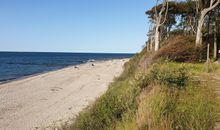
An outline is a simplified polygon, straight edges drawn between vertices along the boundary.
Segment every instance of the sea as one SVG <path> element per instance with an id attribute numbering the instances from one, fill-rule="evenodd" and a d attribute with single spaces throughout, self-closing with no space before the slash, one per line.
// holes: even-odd
<path id="1" fill-rule="evenodd" d="M 87 62 L 96 61 L 100 61 L 114 59 L 130 58 L 135 54 L 131 54 L 109 53 L 68 53 L 36 52 L 0 52 L 0 83 L 4 83 L 9 81 L 14 80 L 33 75 L 51 71 L 64 68 L 70 66 L 72 66 L 82 64 Z"/>

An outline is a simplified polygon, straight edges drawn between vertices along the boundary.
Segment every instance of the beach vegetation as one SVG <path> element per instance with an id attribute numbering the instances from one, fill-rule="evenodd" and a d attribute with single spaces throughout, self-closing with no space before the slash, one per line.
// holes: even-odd
<path id="1" fill-rule="evenodd" d="M 213 77 L 219 80 L 220 70 L 219 63 L 214 63 L 218 58 L 217 50 L 219 49 L 219 27 L 216 23 L 218 22 L 220 6 L 219 7 L 220 0 L 198 1 L 174 1 L 162 0 L 162 2 L 157 1 L 154 7 L 146 12 L 152 25 L 148 33 L 148 40 L 145 47 L 124 65 L 124 72 L 111 83 L 106 93 L 99 98 L 94 104 L 79 114 L 74 124 L 72 125 L 74 129 L 81 130 L 208 130 L 215 129 L 216 124 L 219 120 L 220 107 L 215 88 L 220 86 L 216 80 L 213 84 Z"/>
<path id="2" fill-rule="evenodd" d="M 136 129 L 143 130 L 157 130 L 163 128 L 168 130 L 177 129 L 212 129 L 217 121 L 219 109 L 218 101 L 212 88 L 206 84 L 200 82 L 200 78 L 194 78 L 204 72 L 203 68 L 203 64 L 199 63 L 196 64 L 192 63 L 182 63 L 166 61 L 161 61 L 153 64 L 144 74 L 136 73 L 135 77 L 123 80 L 117 80 L 109 86 L 108 91 L 100 98 L 96 102 L 92 107 L 80 113 L 74 125 L 75 128 L 81 130 L 110 130 L 114 129 L 119 130 L 132 130 Z"/>

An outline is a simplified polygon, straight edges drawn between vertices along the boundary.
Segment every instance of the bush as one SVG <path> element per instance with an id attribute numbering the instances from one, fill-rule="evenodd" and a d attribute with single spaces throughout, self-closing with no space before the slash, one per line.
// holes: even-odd
<path id="1" fill-rule="evenodd" d="M 123 72 L 116 80 L 125 80 L 129 78 L 134 76 L 138 68 L 139 60 L 140 62 L 140 56 L 141 58 L 140 54 L 137 54 L 133 56 L 129 61 L 130 62 L 125 63 L 124 67 L 124 71 Z"/>
<path id="2" fill-rule="evenodd" d="M 104 130 L 108 128 L 109 127 L 114 127 L 114 125 L 117 121 L 121 121 L 123 117 L 123 115 L 129 111 L 134 111 L 136 108 L 136 98 L 138 94 L 140 91 L 138 87 L 135 87 L 130 84 L 129 81 L 125 80 L 126 81 L 119 81 L 112 84 L 106 94 L 99 98 L 92 108 L 90 110 L 80 114 L 75 124 L 77 129 L 82 130 Z"/>
<path id="3" fill-rule="evenodd" d="M 195 38 L 191 36 L 182 36 L 178 35 L 180 36 L 173 36 L 166 40 L 163 44 L 165 44 L 155 55 L 153 59 L 163 58 L 164 59 L 168 59 L 172 61 L 183 62 L 200 62 L 204 60 L 205 58 L 205 56 L 204 47 L 195 47 Z"/>
<path id="4" fill-rule="evenodd" d="M 170 66 L 170 63 L 165 63 L 161 64 L 155 64 L 150 72 L 151 79 L 155 82 L 161 84 L 166 85 L 171 87 L 175 87 L 179 89 L 181 89 L 185 87 L 188 82 L 190 77 L 188 72 L 189 68 L 188 68 L 183 65 L 178 66 L 174 67 Z"/>

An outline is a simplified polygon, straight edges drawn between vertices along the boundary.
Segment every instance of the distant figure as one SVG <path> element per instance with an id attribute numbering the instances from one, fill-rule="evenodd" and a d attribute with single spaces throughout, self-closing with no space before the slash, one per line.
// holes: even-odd
<path id="1" fill-rule="evenodd" d="M 73 68 L 78 69 L 80 68 L 76 66 Z"/>
<path id="2" fill-rule="evenodd" d="M 93 63 L 92 66 L 95 66 Z"/>

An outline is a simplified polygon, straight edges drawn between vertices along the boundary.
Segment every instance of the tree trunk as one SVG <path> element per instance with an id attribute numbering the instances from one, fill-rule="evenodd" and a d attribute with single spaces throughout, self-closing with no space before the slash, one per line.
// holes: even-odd
<path id="1" fill-rule="evenodd" d="M 159 27 L 160 26 L 156 25 L 155 34 L 155 51 L 158 51 L 159 49 L 159 34 L 160 36 L 159 31 Z"/>
<path id="2" fill-rule="evenodd" d="M 198 46 L 202 45 L 202 29 L 205 17 L 208 12 L 212 10 L 219 5 L 220 1 L 220 0 L 211 0 L 210 3 L 210 7 L 206 8 L 201 11 L 201 13 L 198 23 L 197 31 L 196 42 L 196 46 Z"/>
<path id="3" fill-rule="evenodd" d="M 213 57 L 216 61 L 217 57 L 217 29 L 216 25 L 217 27 L 216 22 L 215 20 L 214 25 L 214 53 Z"/>
<path id="4" fill-rule="evenodd" d="M 217 50 L 218 52 L 217 39 L 217 33 L 216 35 L 217 31 L 216 33 L 216 28 L 215 26 L 214 39 L 214 56 L 213 57 L 216 61 L 217 57 L 217 52 L 218 54 Z"/>
<path id="5" fill-rule="evenodd" d="M 151 40 L 150 47 L 150 51 L 153 51 L 153 37 L 151 35 L 151 39 L 150 42 Z"/>
<path id="6" fill-rule="evenodd" d="M 146 47 L 147 45 L 147 52 L 151 51 L 150 50 L 150 42 L 147 42 Z"/>
<path id="7" fill-rule="evenodd" d="M 206 68 L 206 72 L 209 73 L 209 64 L 210 60 L 209 55 L 210 48 L 210 44 L 208 42 L 207 49 L 207 55 Z"/>
<path id="8" fill-rule="evenodd" d="M 197 47 L 202 45 L 202 38 L 203 34 L 202 33 L 202 29 L 205 17 L 204 13 L 202 11 L 202 14 L 198 22 L 197 32 L 196 37 L 196 45 Z"/>
<path id="9" fill-rule="evenodd" d="M 156 13 L 155 18 L 156 16 L 155 23 L 155 32 L 154 37 L 155 47 L 155 51 L 158 51 L 160 47 L 160 35 L 159 28 L 166 22 L 167 12 L 168 14 L 169 1 L 167 0 L 163 0 L 162 8 L 159 13 L 158 15 L 156 7 L 157 7 L 157 3 L 155 9 L 155 15 Z M 163 15 L 162 17 L 164 10 L 165 12 L 165 13 L 163 21 L 162 22 Z M 159 0 L 157 0 L 158 3 Z"/>

